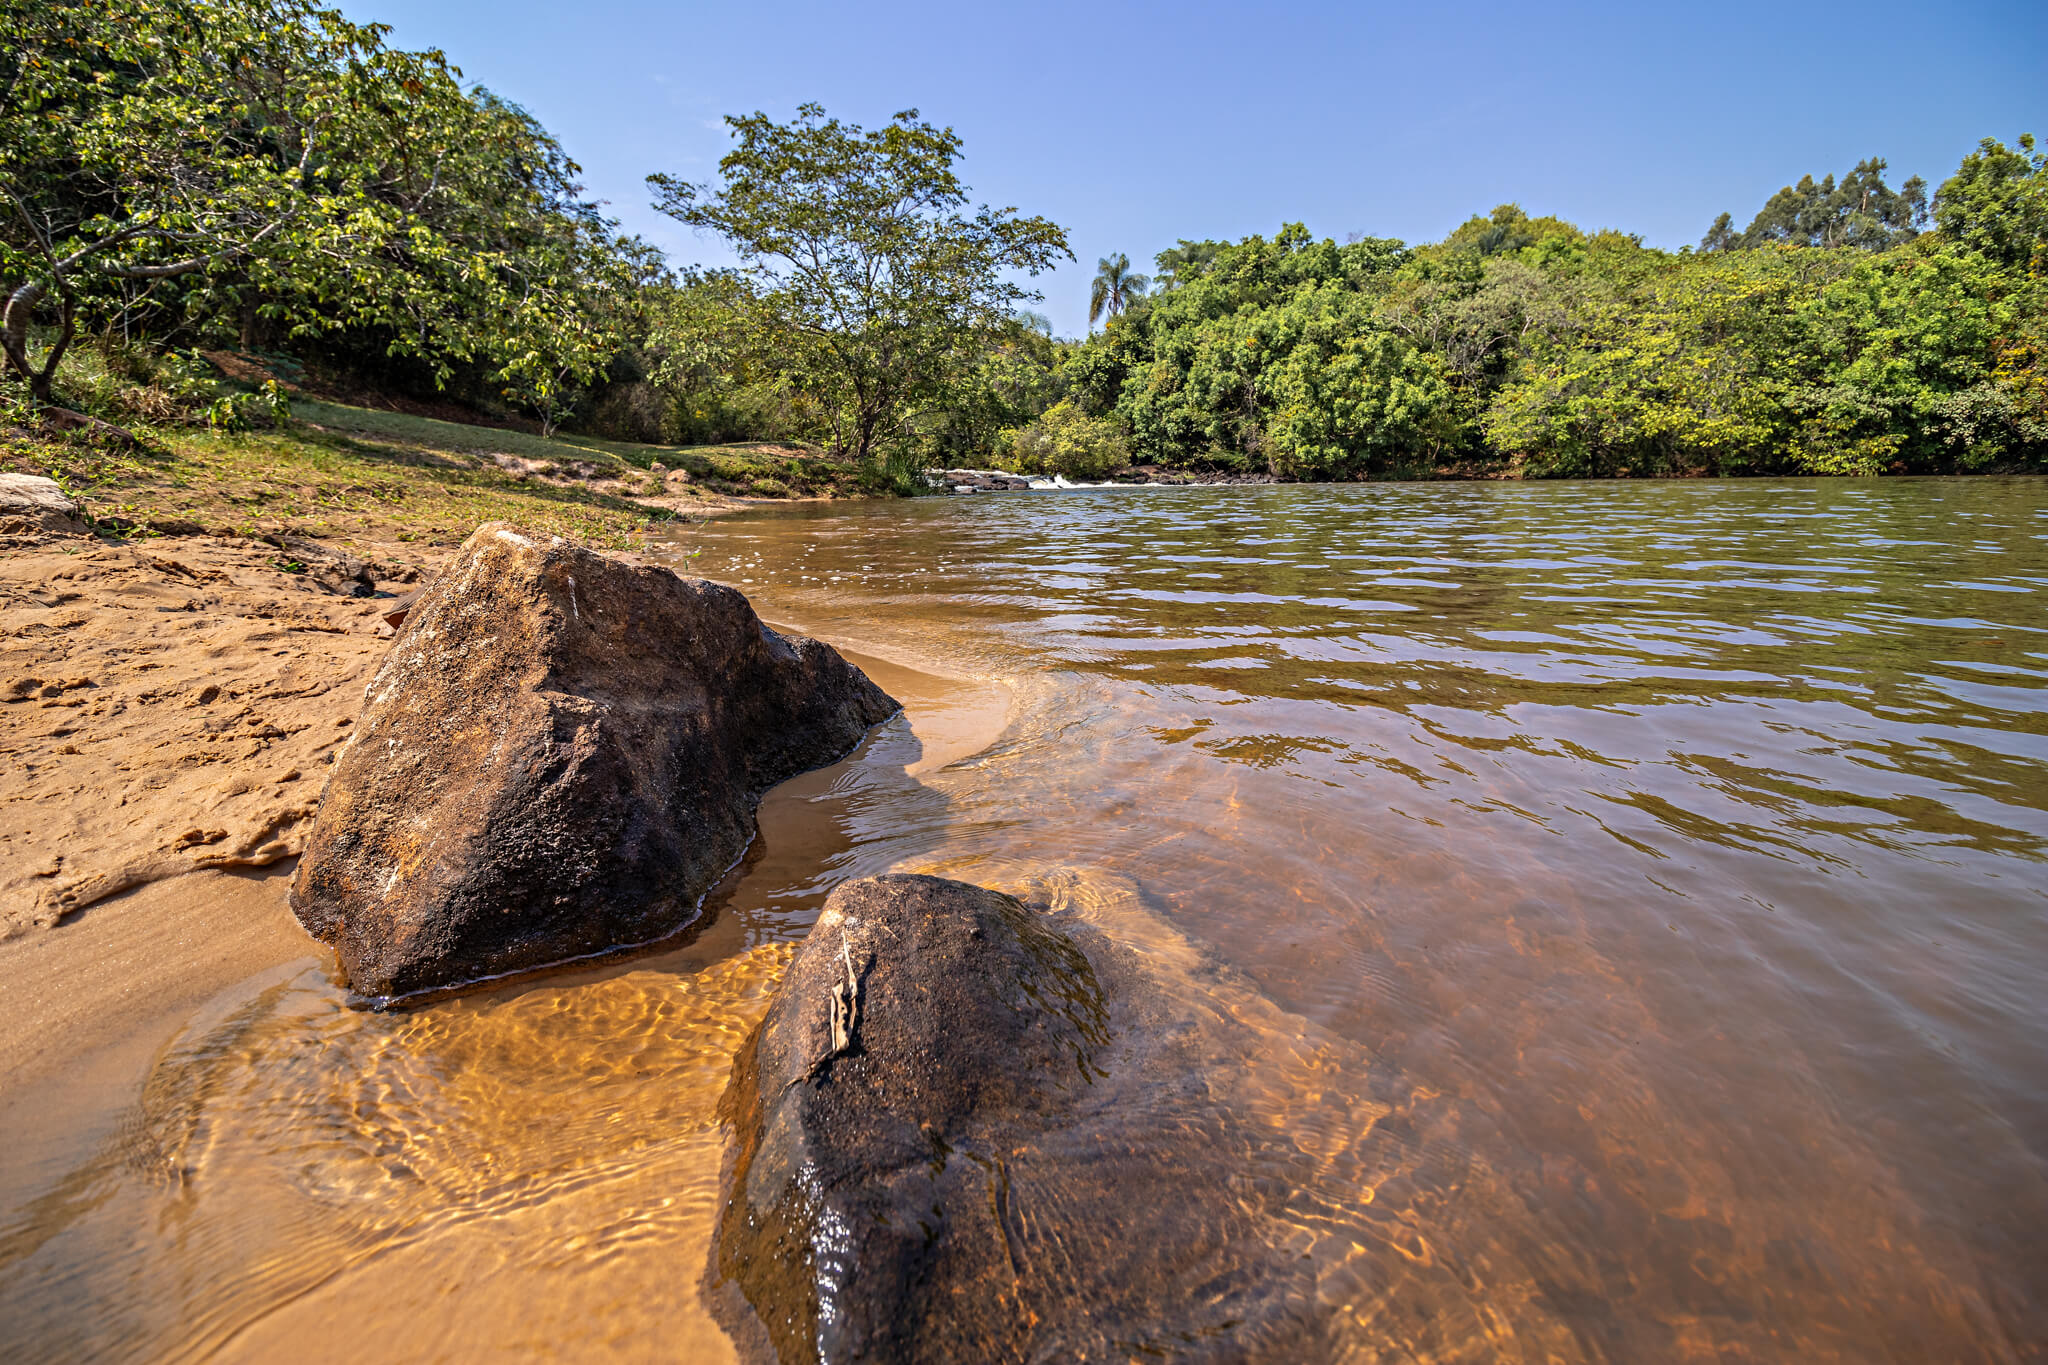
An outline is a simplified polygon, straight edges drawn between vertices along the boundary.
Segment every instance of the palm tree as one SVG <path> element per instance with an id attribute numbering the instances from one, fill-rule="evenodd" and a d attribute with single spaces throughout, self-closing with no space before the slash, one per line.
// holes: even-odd
<path id="1" fill-rule="evenodd" d="M 1118 253 L 1115 257 L 1099 259 L 1097 275 L 1092 283 L 1089 319 L 1090 329 L 1106 314 L 1112 318 L 1121 315 L 1134 303 L 1145 296 L 1150 282 L 1145 275 L 1132 271 L 1126 254 Z"/>

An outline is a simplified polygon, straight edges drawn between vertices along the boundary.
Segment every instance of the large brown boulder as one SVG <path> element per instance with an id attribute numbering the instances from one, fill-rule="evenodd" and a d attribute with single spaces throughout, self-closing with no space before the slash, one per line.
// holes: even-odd
<path id="1" fill-rule="evenodd" d="M 473 534 L 438 580 L 412 605 L 328 786 L 290 897 L 301 924 L 336 948 L 347 982 L 361 997 L 384 998 L 431 990 L 654 940 L 684 925 L 751 840 L 759 797 L 773 784 L 843 756 L 898 705 L 828 645 L 768 630 L 738 591 L 490 524 Z"/>
<path id="2" fill-rule="evenodd" d="M 1082 924 L 1056 919 L 989 889 L 927 876 L 895 875 L 851 881 L 834 891 L 759 1029 L 740 1050 L 726 1104 L 737 1135 L 710 1278 L 714 1303 L 745 1350 L 796 1362 L 1301 1361 L 1326 1355 L 1313 1269 L 1285 1207 L 1292 1190 L 1255 1170 L 1285 1170 L 1298 1156 L 1280 1135 L 1255 1131 L 1216 1082 L 1214 1058 L 1238 1047 L 1235 1022 L 1159 988 L 1136 955 Z"/>

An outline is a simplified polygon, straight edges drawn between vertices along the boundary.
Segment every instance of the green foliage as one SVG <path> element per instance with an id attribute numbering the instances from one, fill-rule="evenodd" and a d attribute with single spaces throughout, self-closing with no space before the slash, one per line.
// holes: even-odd
<path id="1" fill-rule="evenodd" d="M 912 424 L 925 452 L 923 464 L 956 466 L 978 461 L 1000 445 L 1001 432 L 1026 425 L 1060 399 L 1059 362 L 1063 347 L 1039 329 L 1019 321 L 989 341 L 979 356 L 964 362 L 951 385 L 946 402 L 919 415 Z"/>
<path id="2" fill-rule="evenodd" d="M 1000 432 L 996 445 L 997 463 L 1013 472 L 1063 476 L 1076 480 L 1098 480 L 1129 465 L 1129 452 L 1120 427 L 1111 421 L 1089 416 L 1067 400 L 1054 404 L 1028 425 Z"/>
<path id="3" fill-rule="evenodd" d="M 1865 474 L 1889 470 L 1944 471 L 1982 467 L 2005 453 L 2019 433 L 2004 428 L 1983 404 L 1956 400 L 1984 380 L 1994 338 L 2012 321 L 1993 270 L 1984 257 L 1937 248 L 1878 261 L 1862 260 L 1802 303 L 1796 321 L 1786 408 L 1797 423 L 1791 453 L 1800 468 L 1814 472 Z M 1941 418 L 1944 411 L 1963 418 L 1967 431 Z"/>
<path id="4" fill-rule="evenodd" d="M 2048 272 L 2048 152 L 2037 151 L 2034 136 L 2023 133 L 2014 150 L 1993 139 L 1982 140 L 1978 150 L 1965 157 L 1956 174 L 1941 186 L 1933 214 L 1943 234 L 1959 245 L 2008 268 L 2027 271 L 2037 276 Z"/>
<path id="5" fill-rule="evenodd" d="M 1744 253 L 1692 261 L 1669 257 L 1650 280 L 1612 307 L 1589 310 L 1586 327 L 1534 348 L 1487 406 L 1480 424 L 1492 446 L 1524 456 L 1532 474 L 1558 476 L 1736 471 L 1783 439 L 1782 390 L 1771 374 L 1773 357 L 1782 345 L 1798 282 L 1777 254 Z"/>
<path id="6" fill-rule="evenodd" d="M 858 485 L 863 492 L 876 496 L 909 497 L 924 496 L 936 491 L 924 472 L 927 462 L 922 447 L 912 441 L 892 441 L 859 465 Z"/>
<path id="7" fill-rule="evenodd" d="M 1991 370 L 1998 338 L 2015 323 L 2010 287 L 1986 258 L 1931 240 L 1880 257 L 1849 248 L 1830 252 L 1745 251 L 1666 259 L 1647 285 L 1567 345 L 1539 350 L 1486 410 L 1482 426 L 1495 447 L 1523 455 L 1531 473 L 1555 475 L 1774 472 L 1846 474 L 1974 469 L 2040 448 L 2043 428 L 2029 419 L 2020 396 Z"/>
<path id="8" fill-rule="evenodd" d="M 494 451 L 570 443 L 613 472 L 659 448 L 707 488 L 778 496 L 837 490 L 925 492 L 924 468 L 998 458 L 1019 469 L 1096 479 L 1134 461 L 1322 479 L 1477 473 L 1555 475 L 1904 472 L 2039 468 L 2048 457 L 2048 158 L 2030 137 L 1981 143 L 1929 203 L 1917 177 L 1891 188 L 1882 159 L 1780 189 L 1740 232 L 1724 212 L 1699 246 L 1673 254 L 1503 204 L 1430 245 L 1317 239 L 1298 223 L 1236 242 L 1178 240 L 1146 279 L 1122 253 L 1098 262 L 1085 341 L 1055 341 L 1022 280 L 1072 256 L 1058 226 L 1012 209 L 974 208 L 956 173 L 961 139 L 908 111 L 870 132 L 804 105 L 791 123 L 741 116 L 715 184 L 651 176 L 660 209 L 733 245 L 743 269 L 673 271 L 584 199 L 573 160 L 525 111 L 463 81 L 441 53 L 388 49 L 383 26 L 357 24 L 314 0 L 15 0 L 0 9 L 0 419 L 28 428 L 56 401 L 157 434 L 179 423 L 245 435 L 294 416 L 280 383 L 249 393 L 197 359 L 208 346 L 262 353 L 278 375 L 357 379 L 415 395 L 443 386 L 502 416 L 505 403 L 539 421 L 541 438 L 491 431 Z M 301 400 L 296 415 L 316 423 L 335 410 Z"/>
<path id="9" fill-rule="evenodd" d="M 1472 217 L 1452 233 L 1441 246 L 1450 253 L 1462 253 L 1481 258 L 1492 257 L 1559 242 L 1581 242 L 1585 237 L 1576 227 L 1553 217 L 1531 219 L 1519 205 L 1507 204 L 1496 207 L 1489 215 Z"/>
<path id="10" fill-rule="evenodd" d="M 209 404 L 205 414 L 205 424 L 218 430 L 231 431 L 247 431 L 259 426 L 277 425 L 289 420 L 291 413 L 290 398 L 274 378 L 257 390 L 224 393 Z"/>
<path id="11" fill-rule="evenodd" d="M 1175 287 L 1158 295 L 1144 317 L 1107 328 L 1103 357 L 1075 358 L 1067 366 L 1082 409 L 1104 411 L 1114 382 L 1114 412 L 1130 427 L 1136 449 L 1161 462 L 1261 468 L 1293 476 L 1328 477 L 1367 472 L 1400 457 L 1443 450 L 1454 437 L 1446 419 L 1455 405 L 1442 361 L 1424 354 L 1377 315 L 1387 276 L 1405 257 L 1398 244 L 1375 240 L 1344 245 L 1314 241 L 1301 225 L 1288 225 L 1271 242 L 1257 236 L 1207 252 L 1198 274 L 1181 265 Z"/>
<path id="12" fill-rule="evenodd" d="M 1781 191 L 1741 234 L 1723 214 L 1701 252 L 1657 252 L 1626 233 L 1590 232 L 1507 205 L 1467 221 L 1441 243 L 1411 249 L 1390 241 L 1316 242 L 1299 226 L 1236 243 L 1183 241 L 1157 258 L 1163 286 L 1141 313 L 1122 318 L 1063 357 L 1060 380 L 1075 411 L 1120 424 L 1134 460 L 1197 467 L 1258 468 L 1301 479 L 1490 472 L 1544 476 L 1937 472 L 2038 467 L 2048 454 L 2048 288 L 2041 278 L 2048 207 L 2044 159 L 2025 138 L 2016 151 L 1988 141 L 1944 187 L 1928 234 L 1924 184 L 1888 188 L 1881 160 Z"/>
<path id="13" fill-rule="evenodd" d="M 1765 204 L 1742 234 L 1734 234 L 1730 215 L 1723 213 L 1708 231 L 1700 246 L 1708 251 L 1758 247 L 1777 244 L 1827 248 L 1843 246 L 1882 251 L 1912 239 L 1927 222 L 1926 183 L 1916 175 L 1894 192 L 1884 181 L 1886 161 L 1873 157 L 1859 163 L 1838 182 L 1830 173 L 1817 183 L 1809 174 L 1795 185 L 1783 187 Z"/>
<path id="14" fill-rule="evenodd" d="M 1216 256 L 1227 244 L 1213 241 L 1193 241 L 1181 238 L 1175 247 L 1162 251 L 1155 256 L 1156 279 L 1162 290 L 1170 289 L 1198 277 L 1205 272 Z"/>
<path id="15" fill-rule="evenodd" d="M 610 349 L 595 301 L 631 291 L 632 271 L 607 222 L 577 196 L 576 167 L 526 113 L 481 91 L 465 92 L 442 54 L 387 49 L 382 25 L 358 25 L 307 0 L 143 0 L 117 7 L 89 0 L 7 6 L 0 74 L 0 265 L 5 366 L 47 401 L 66 349 L 81 326 L 135 335 L 229 327 L 305 338 L 340 330 L 379 337 L 387 353 L 415 358 L 444 379 L 456 363 L 483 361 L 550 422 L 570 384 L 592 377 Z M 30 356 L 31 323 L 51 324 L 43 355 Z"/>
<path id="16" fill-rule="evenodd" d="M 1091 285 L 1089 324 L 1091 329 L 1106 316 L 1112 319 L 1123 315 L 1145 297 L 1150 285 L 1148 277 L 1132 270 L 1126 253 L 1098 259 L 1098 271 Z"/>
<path id="17" fill-rule="evenodd" d="M 747 276 L 729 270 L 687 271 L 642 292 L 650 325 L 644 345 L 646 378 L 664 397 L 660 425 L 662 438 L 684 444 L 712 444 L 745 439 L 784 440 L 820 434 L 829 428 L 831 419 L 814 397 L 816 386 L 808 382 L 816 347 L 808 338 L 790 332 Z"/>
<path id="18" fill-rule="evenodd" d="M 803 106 L 794 122 L 779 125 L 763 114 L 727 119 L 738 145 L 721 161 L 722 184 L 697 186 L 662 175 L 651 176 L 661 210 L 694 227 L 719 233 L 747 263 L 751 283 L 742 314 L 752 339 L 772 338 L 779 349 L 770 371 L 824 418 L 833 448 L 870 460 L 881 442 L 900 440 L 913 413 L 945 402 L 953 376 L 1011 324 L 1011 310 L 1036 296 L 1013 281 L 1011 271 L 1034 276 L 1068 253 L 1064 233 L 1048 220 L 985 207 L 967 212 L 968 194 L 953 171 L 962 146 L 954 132 L 920 121 L 913 109 L 872 132 L 831 119 L 815 104 Z"/>

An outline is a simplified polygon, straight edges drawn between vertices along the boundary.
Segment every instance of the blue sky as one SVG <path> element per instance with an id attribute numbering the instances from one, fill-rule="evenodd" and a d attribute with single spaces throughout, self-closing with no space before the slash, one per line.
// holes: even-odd
<path id="1" fill-rule="evenodd" d="M 1866 155 L 1889 159 L 1894 184 L 1915 173 L 1937 185 L 1982 136 L 2048 135 L 2048 2 L 1971 4 L 1475 5 L 949 4 L 718 6 L 638 0 L 340 0 L 351 17 L 392 24 L 394 45 L 443 48 L 465 74 L 529 108 L 561 138 L 611 212 L 683 263 L 729 263 L 725 249 L 650 211 L 643 179 L 652 170 L 707 179 L 730 142 L 720 115 L 761 110 L 785 119 L 806 99 L 869 127 L 910 106 L 964 137 L 963 175 L 979 199 L 1044 214 L 1067 227 L 1078 262 L 1037 281 L 1060 334 L 1080 334 L 1096 258 L 1121 250 L 1142 263 L 1178 238 L 1235 238 L 1297 220 L 1339 241 L 1354 231 L 1425 242 L 1503 201 L 1673 248 L 1696 240 L 1723 208 L 1744 222 L 1770 193 L 1804 173 L 1841 172 Z"/>

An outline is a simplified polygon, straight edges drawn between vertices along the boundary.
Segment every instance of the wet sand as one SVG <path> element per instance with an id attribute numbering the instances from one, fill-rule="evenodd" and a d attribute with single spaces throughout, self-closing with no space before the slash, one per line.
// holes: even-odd
<path id="1" fill-rule="evenodd" d="M 326 949 L 301 931 L 287 909 L 290 861 L 261 871 L 185 873 L 106 900 L 51 929 L 0 943 L 0 1145 L 11 1153 L 0 1188 L 0 1309 L 22 1358 L 356 1359 L 367 1353 L 410 1359 L 606 1354 L 619 1359 L 730 1359 L 724 1336 L 696 1302 L 695 1271 L 707 1250 L 722 1142 L 714 1114 L 732 1049 L 759 1014 L 788 957 L 788 933 L 762 934 L 745 909 L 780 889 L 807 887 L 847 844 L 839 819 L 849 782 L 905 783 L 989 745 L 1008 718 L 1011 694 L 1001 681 L 942 676 L 846 651 L 907 708 L 852 759 L 783 784 L 763 800 L 758 841 L 741 870 L 709 899 L 706 921 L 651 952 L 524 980 L 410 1015 L 369 1016 L 343 1008 Z M 419 1066 L 432 1075 L 431 1094 L 392 1094 L 395 1077 Z"/>
<path id="2" fill-rule="evenodd" d="M 250 872 L 199 871 L 152 883 L 88 909 L 61 927 L 0 943 L 0 1072 L 8 1078 L 0 1116 L 17 1107 L 30 1089 L 53 1072 L 77 1073 L 88 1059 L 111 1052 L 144 1064 L 174 1028 L 218 993 L 272 968 L 316 958 L 326 950 L 300 930 L 286 903 L 292 862 Z"/>
<path id="3" fill-rule="evenodd" d="M 332 962 L 325 946 L 307 936 L 290 913 L 287 896 L 295 859 L 258 870 L 200 870 L 149 883 L 80 911 L 58 931 L 34 932 L 0 942 L 0 1072 L 10 1082 L 0 1097 L 0 1121 L 51 1071 L 77 1071 L 82 1059 L 111 1051 L 145 1061 L 179 1025 L 214 996 L 281 967 Z M 1002 680 L 947 677 L 847 647 L 842 651 L 904 705 L 918 753 L 904 768 L 912 777 L 970 756 L 998 737 L 1011 710 L 1011 692 Z M 833 768 L 802 776 L 768 794 L 761 807 L 762 841 L 783 849 L 806 841 L 807 796 L 830 784 Z"/>

